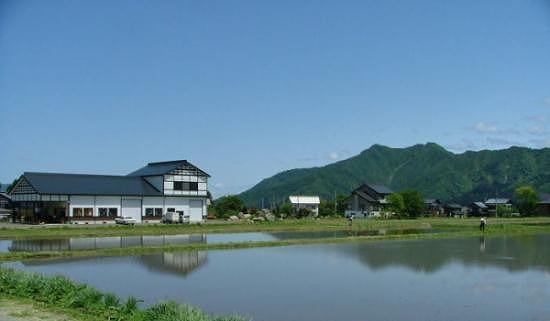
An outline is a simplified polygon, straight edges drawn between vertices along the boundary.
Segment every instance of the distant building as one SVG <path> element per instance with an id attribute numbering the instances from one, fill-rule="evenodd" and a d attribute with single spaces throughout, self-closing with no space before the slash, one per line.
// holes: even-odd
<path id="1" fill-rule="evenodd" d="M 0 209 L 9 209 L 11 206 L 11 198 L 7 193 L 1 192 L 0 193 Z"/>
<path id="2" fill-rule="evenodd" d="M 7 194 L 3 192 L 0 192 L 0 219 L 4 219 L 9 217 L 12 213 L 11 206 L 12 208 L 11 201 L 11 197 Z"/>
<path id="3" fill-rule="evenodd" d="M 387 206 L 387 202 L 386 197 L 394 192 L 384 185 L 366 183 L 353 190 L 350 196 L 345 200 L 346 206 L 345 216 L 348 217 L 352 215 L 357 218 L 364 218 L 381 216 Z"/>
<path id="4" fill-rule="evenodd" d="M 488 207 L 482 202 L 478 202 L 480 201 L 476 202 L 475 202 L 470 205 L 471 211 L 471 215 L 476 216 L 486 216 L 488 213 Z"/>
<path id="5" fill-rule="evenodd" d="M 425 214 L 429 216 L 440 216 L 444 214 L 444 212 L 443 203 L 438 199 L 427 199 L 424 201 L 425 207 Z"/>
<path id="6" fill-rule="evenodd" d="M 295 196 L 289 196 L 289 200 L 293 207 L 296 212 L 300 211 L 302 209 L 306 209 L 310 211 L 311 215 L 315 216 L 315 217 L 319 215 L 319 208 L 320 200 L 319 196 L 303 196 L 297 195 Z"/>
<path id="7" fill-rule="evenodd" d="M 175 212 L 193 222 L 200 222 L 205 218 L 208 197 L 207 182 L 209 175 L 186 160 L 151 163 L 127 175 L 114 176 L 25 172 L 17 181 L 10 194 L 15 209 L 14 220 L 27 223 L 112 223 L 117 216 L 132 217 L 138 222 L 158 222 L 166 212 Z"/>
<path id="8" fill-rule="evenodd" d="M 492 199 L 487 199 L 484 203 L 487 208 L 487 211 L 488 215 L 498 215 L 497 210 L 497 208 L 501 207 L 510 208 L 512 207 L 512 202 L 510 199 L 506 198 L 490 198 Z"/>
<path id="9" fill-rule="evenodd" d="M 550 216 L 550 194 L 542 194 L 541 193 L 539 202 L 537 204 L 537 214 L 539 215 L 543 215 Z"/>
<path id="10" fill-rule="evenodd" d="M 446 216 L 453 217 L 463 217 L 467 215 L 468 209 L 468 208 L 456 203 L 449 203 L 444 206 L 444 211 Z"/>

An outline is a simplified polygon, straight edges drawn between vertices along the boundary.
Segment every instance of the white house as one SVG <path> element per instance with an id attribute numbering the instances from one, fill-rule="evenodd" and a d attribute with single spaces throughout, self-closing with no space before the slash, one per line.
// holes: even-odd
<path id="1" fill-rule="evenodd" d="M 311 211 L 313 215 L 314 216 L 318 216 L 319 212 L 320 197 L 316 196 L 300 196 L 296 195 L 298 196 L 289 196 L 289 200 L 290 202 L 293 206 L 296 211 L 298 211 L 301 209 L 307 209 Z"/>
<path id="2" fill-rule="evenodd" d="M 125 176 L 92 175 L 25 172 L 18 180 L 10 193 L 15 209 L 14 220 L 29 223 L 105 223 L 113 222 L 115 217 L 128 216 L 140 222 L 158 222 L 165 212 L 176 212 L 189 217 L 190 222 L 200 222 L 207 216 L 208 184 L 208 174 L 185 160 L 151 163 Z"/>

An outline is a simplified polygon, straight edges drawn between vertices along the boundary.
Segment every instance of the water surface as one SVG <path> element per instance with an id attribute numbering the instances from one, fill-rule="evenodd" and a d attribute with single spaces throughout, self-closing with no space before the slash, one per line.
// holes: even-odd
<path id="1" fill-rule="evenodd" d="M 349 231 L 279 232 L 220 233 L 200 234 L 160 235 L 117 236 L 99 237 L 78 237 L 56 238 L 39 239 L 35 238 L 29 239 L 14 239 L 0 240 L 0 252 L 31 252 L 85 250 L 98 249 L 177 245 L 204 243 L 205 244 L 219 244 L 245 242 L 260 242 L 295 239 L 332 238 L 352 236 L 356 236 L 390 234 L 405 234 L 435 232 L 434 230 L 422 229 L 396 229 L 392 230 L 377 230 L 354 232 Z"/>
<path id="2" fill-rule="evenodd" d="M 124 297 L 132 295 L 142 299 L 147 304 L 167 299 L 190 303 L 216 314 L 242 314 L 263 321 L 316 321 L 397 320 L 417 321 L 434 320 L 550 320 L 550 234 L 529 237 L 471 238 L 405 241 L 362 242 L 232 250 L 228 251 L 199 251 L 120 257 L 66 259 L 50 261 L 15 262 L 9 265 L 22 269 L 50 274 L 63 274 L 75 280 L 88 283 L 104 291 L 113 292 Z"/>

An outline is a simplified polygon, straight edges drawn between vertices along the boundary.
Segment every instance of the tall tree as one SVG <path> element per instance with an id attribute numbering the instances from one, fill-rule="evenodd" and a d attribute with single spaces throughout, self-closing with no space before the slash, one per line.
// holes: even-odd
<path id="1" fill-rule="evenodd" d="M 535 189 L 531 186 L 519 186 L 515 191 L 515 197 L 518 209 L 522 215 L 531 215 L 535 213 L 536 207 L 539 200 L 538 194 Z"/>
<path id="2" fill-rule="evenodd" d="M 393 213 L 399 218 L 401 218 L 405 213 L 405 207 L 404 200 L 402 195 L 398 193 L 394 193 L 387 196 L 388 205 L 388 209 Z"/>
<path id="3" fill-rule="evenodd" d="M 413 218 L 420 216 L 424 211 L 424 200 L 420 192 L 416 190 L 411 189 L 407 189 L 400 193 L 403 199 L 404 207 L 404 212 L 408 217 Z"/>

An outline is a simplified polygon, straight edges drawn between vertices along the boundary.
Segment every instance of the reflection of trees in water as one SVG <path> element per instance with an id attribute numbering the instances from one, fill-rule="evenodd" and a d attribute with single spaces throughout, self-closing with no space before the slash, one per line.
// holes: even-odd
<path id="1" fill-rule="evenodd" d="M 417 271 L 422 271 L 430 273 L 436 271 L 446 264 L 457 261 L 466 265 L 499 267 L 512 271 L 519 271 L 531 268 L 550 270 L 550 254 L 547 250 L 547 244 L 550 244 L 550 235 L 533 235 L 535 236 L 472 238 L 405 241 L 395 241 L 375 243 L 359 243 L 339 248 L 339 250 L 349 255 L 356 256 L 372 269 L 380 269 L 395 266 L 401 266 Z"/>

